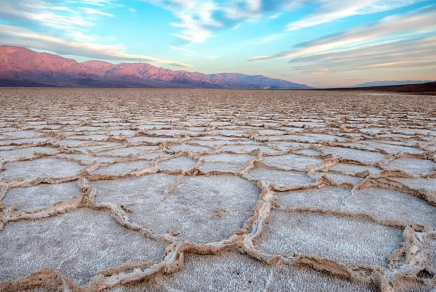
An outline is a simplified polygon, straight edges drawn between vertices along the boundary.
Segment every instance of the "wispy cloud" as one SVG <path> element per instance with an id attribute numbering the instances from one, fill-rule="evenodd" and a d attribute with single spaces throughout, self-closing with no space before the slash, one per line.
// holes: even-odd
<path id="1" fill-rule="evenodd" d="M 206 58 L 206 59 L 213 60 L 217 60 L 218 58 L 218 56 L 209 56 L 207 57 Z"/>
<path id="2" fill-rule="evenodd" d="M 182 53 L 182 54 L 191 56 L 196 54 L 198 52 L 190 50 L 183 47 L 180 47 L 172 45 L 171 44 L 170 49 L 176 50 Z"/>
<path id="3" fill-rule="evenodd" d="M 109 13 L 107 13 L 97 9 L 88 7 L 79 7 L 79 9 L 83 10 L 85 12 L 90 15 L 97 15 L 110 17 L 114 17 L 114 15 Z"/>
<path id="4" fill-rule="evenodd" d="M 103 10 L 113 5 L 114 1 L 80 1 L 79 6 L 71 6 L 71 4 L 79 1 L 58 0 L 55 4 L 40 0 L 24 0 L 20 1 L 10 0 L 2 0 L 0 12 L 0 19 L 7 20 L 14 23 L 19 22 L 24 25 L 34 28 L 39 27 L 52 29 L 60 33 L 64 32 L 71 36 L 73 32 L 81 31 L 83 34 L 98 23 L 101 17 L 114 17 L 114 15 Z M 87 7 L 82 5 L 88 4 L 95 7 Z"/>
<path id="5" fill-rule="evenodd" d="M 188 64 L 141 55 L 127 54 L 123 45 L 103 45 L 92 43 L 73 42 L 62 39 L 40 34 L 20 27 L 0 24 L 0 37 L 4 37 L 0 41 L 1 43 L 34 48 L 51 51 L 63 55 L 70 55 L 86 57 L 106 60 L 137 61 L 150 62 L 181 67 L 192 67 Z M 14 37 L 12 39 L 6 37 Z"/>
<path id="6" fill-rule="evenodd" d="M 425 37 L 401 40 L 372 45 L 361 48 L 342 50 L 308 56 L 299 57 L 289 61 L 294 70 L 301 71 L 307 73 L 357 71 L 368 69 L 419 68 L 436 67 L 436 36 Z"/>
<path id="7" fill-rule="evenodd" d="M 384 19 L 375 24 L 353 29 L 334 35 L 299 44 L 292 49 L 288 51 L 269 56 L 253 57 L 250 61 L 270 60 L 295 58 L 300 56 L 316 54 L 342 49 L 354 46 L 366 47 L 370 43 L 379 42 L 387 38 L 392 37 L 398 39 L 405 35 L 413 33 L 413 35 L 421 33 L 427 33 L 432 31 L 436 31 L 436 6 L 430 6 L 407 14 L 391 16 Z"/>
<path id="8" fill-rule="evenodd" d="M 330 1 L 319 1 L 323 4 L 309 16 L 301 20 L 290 23 L 287 27 L 288 30 L 297 30 L 303 28 L 322 24 L 356 15 L 370 14 L 380 12 L 387 11 L 401 7 L 407 6 L 424 0 L 361 0 L 357 1 L 343 0 L 332 0 Z"/>
<path id="9" fill-rule="evenodd" d="M 9 20 L 13 23 L 18 22 L 23 25 L 17 26 L 0 24 L 0 34 L 3 38 L 2 43 L 7 44 L 30 47 L 54 52 L 60 54 L 70 55 L 110 60 L 151 62 L 181 67 L 191 67 L 188 64 L 141 55 L 134 55 L 125 53 L 126 48 L 122 45 L 111 45 L 106 43 L 113 43 L 117 40 L 113 36 L 107 37 L 90 34 L 89 29 L 100 22 L 102 18 L 115 17 L 115 15 L 105 10 L 120 5 L 117 0 L 84 0 L 80 1 L 70 0 L 62 0 L 56 1 L 56 6 L 43 0 L 1 0 L 0 19 Z M 47 35 L 39 32 L 49 29 L 51 33 Z M 28 30 L 22 26 L 33 28 Z"/>
<path id="10" fill-rule="evenodd" d="M 118 6 L 120 5 L 118 0 L 66 0 L 67 3 L 83 4 L 95 6 L 104 7 L 109 7 Z"/>
<path id="11" fill-rule="evenodd" d="M 283 13 L 279 12 L 277 13 L 276 13 L 270 16 L 269 18 L 271 19 L 275 19 L 279 18 L 282 14 Z"/>

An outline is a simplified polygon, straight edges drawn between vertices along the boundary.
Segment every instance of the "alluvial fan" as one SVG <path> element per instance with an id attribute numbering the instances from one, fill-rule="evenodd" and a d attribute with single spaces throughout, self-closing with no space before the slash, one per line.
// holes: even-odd
<path id="1" fill-rule="evenodd" d="M 323 291 L 384 291 L 389 292 L 436 291 L 436 104 L 432 96 L 378 95 L 356 92 L 188 90 L 23 89 L 1 89 L 0 94 L 0 291 Z"/>

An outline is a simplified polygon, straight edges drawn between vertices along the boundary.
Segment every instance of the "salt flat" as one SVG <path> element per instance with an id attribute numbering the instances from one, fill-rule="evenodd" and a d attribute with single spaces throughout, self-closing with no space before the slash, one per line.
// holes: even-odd
<path id="1" fill-rule="evenodd" d="M 362 92 L 111 89 L 5 89 L 0 89 L 0 291 L 344 291 L 436 292 L 435 242 L 436 238 L 436 103 L 433 96 L 413 96 L 392 94 L 376 95 Z"/>

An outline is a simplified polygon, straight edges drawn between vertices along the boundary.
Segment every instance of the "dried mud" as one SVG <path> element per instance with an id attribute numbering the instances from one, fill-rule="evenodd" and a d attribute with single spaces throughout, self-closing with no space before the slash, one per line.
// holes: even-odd
<path id="1" fill-rule="evenodd" d="M 431 96 L 384 95 L 377 96 L 360 92 L 181 90 L 22 89 L 1 89 L 0 94 L 0 291 L 376 291 L 389 292 L 436 291 L 436 104 Z"/>

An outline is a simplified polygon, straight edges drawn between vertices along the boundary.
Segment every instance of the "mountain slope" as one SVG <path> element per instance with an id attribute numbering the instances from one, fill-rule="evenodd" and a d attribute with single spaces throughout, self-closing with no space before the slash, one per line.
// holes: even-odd
<path id="1" fill-rule="evenodd" d="M 79 63 L 74 60 L 61 57 L 53 54 L 36 52 L 26 48 L 6 46 L 0 46 L 0 79 L 4 81 L 0 84 L 18 84 L 24 86 L 34 84 L 52 86 L 107 87 L 175 87 L 200 88 L 267 89 L 309 89 L 307 85 L 294 83 L 289 81 L 271 78 L 259 75 L 252 76 L 236 73 L 204 74 L 196 72 L 178 71 L 156 67 L 146 63 L 127 63 L 113 64 L 101 61 L 90 61 Z"/>

